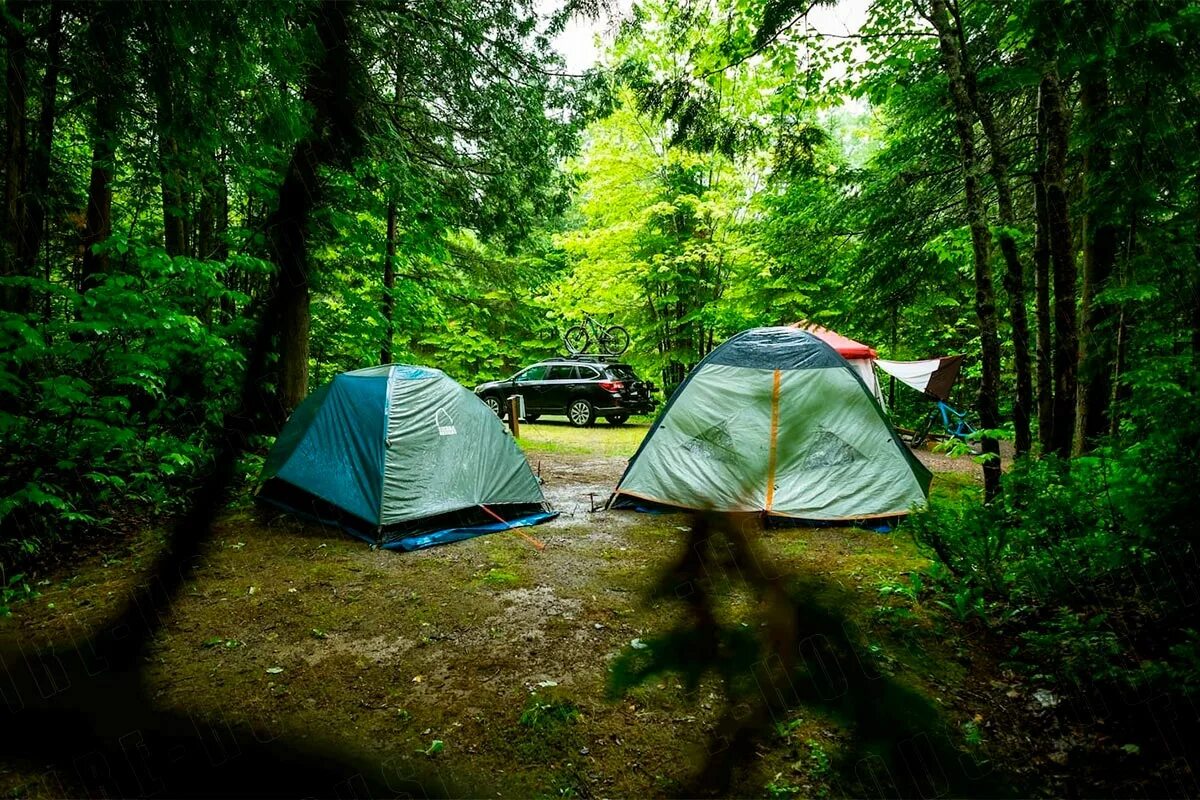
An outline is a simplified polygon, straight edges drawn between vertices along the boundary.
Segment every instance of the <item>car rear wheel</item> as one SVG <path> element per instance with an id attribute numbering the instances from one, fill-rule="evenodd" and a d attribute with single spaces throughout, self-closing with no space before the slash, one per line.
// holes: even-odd
<path id="1" fill-rule="evenodd" d="M 585 399 L 580 398 L 572 401 L 568 408 L 567 416 L 572 425 L 578 427 L 585 427 L 589 425 L 594 421 L 595 415 L 594 409 L 591 403 Z"/>
<path id="2" fill-rule="evenodd" d="M 606 418 L 607 422 L 612 425 L 617 426 L 624 424 L 628 419 L 628 415 L 620 414 L 618 415 L 612 415 Z"/>
<path id="3" fill-rule="evenodd" d="M 488 395 L 483 398 L 484 402 L 500 419 L 504 419 L 505 415 L 505 410 L 499 399 L 493 395 Z"/>

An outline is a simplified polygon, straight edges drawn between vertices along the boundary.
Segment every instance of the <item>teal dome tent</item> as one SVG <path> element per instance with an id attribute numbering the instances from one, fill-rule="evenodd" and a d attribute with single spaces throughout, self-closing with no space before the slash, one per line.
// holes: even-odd
<path id="1" fill-rule="evenodd" d="M 311 394 L 292 414 L 265 461 L 260 500 L 338 526 L 379 546 L 390 549 L 414 550 L 513 527 L 536 524 L 552 518 L 537 480 L 519 448 L 488 407 L 440 370 L 417 366 L 385 365 L 343 373 Z"/>

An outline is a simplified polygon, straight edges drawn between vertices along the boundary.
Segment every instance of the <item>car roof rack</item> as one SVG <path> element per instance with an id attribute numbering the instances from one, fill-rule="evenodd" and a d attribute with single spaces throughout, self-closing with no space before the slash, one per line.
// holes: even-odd
<path id="1" fill-rule="evenodd" d="M 564 356 L 562 360 L 575 361 L 586 361 L 604 363 L 615 363 L 620 361 L 620 356 L 616 355 L 599 353 L 593 354 L 581 353 Z"/>

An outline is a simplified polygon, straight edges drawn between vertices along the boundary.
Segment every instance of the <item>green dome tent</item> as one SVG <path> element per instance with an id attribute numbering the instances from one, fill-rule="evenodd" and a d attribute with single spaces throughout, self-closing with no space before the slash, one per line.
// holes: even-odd
<path id="1" fill-rule="evenodd" d="M 489 407 L 438 369 L 402 365 L 387 365 L 342 373 L 307 397 L 291 416 L 266 459 L 259 499 L 339 526 L 386 549 L 414 550 L 499 530 L 542 522 L 556 515 L 548 512 L 540 486 L 521 452 Z"/>
<path id="2" fill-rule="evenodd" d="M 710 353 L 680 385 L 631 460 L 608 505 L 616 509 L 662 506 L 732 512 L 751 512 L 812 522 L 859 521 L 903 516 L 912 505 L 925 503 L 931 475 L 899 439 L 869 388 L 841 355 L 815 335 L 793 327 L 768 327 L 740 332 Z"/>

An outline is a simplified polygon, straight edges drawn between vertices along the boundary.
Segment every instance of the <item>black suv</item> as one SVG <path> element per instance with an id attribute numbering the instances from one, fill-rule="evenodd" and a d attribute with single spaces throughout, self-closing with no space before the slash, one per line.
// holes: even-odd
<path id="1" fill-rule="evenodd" d="M 475 392 L 501 419 L 506 416 L 509 396 L 518 395 L 524 398 L 525 420 L 531 422 L 544 414 L 565 414 L 573 426 L 582 427 L 592 424 L 597 416 L 604 417 L 610 424 L 621 425 L 633 414 L 651 413 L 658 402 L 651 396 L 653 385 L 638 379 L 629 365 L 584 358 L 564 358 L 542 361 L 528 367 L 505 380 L 488 382 L 476 387 Z"/>

